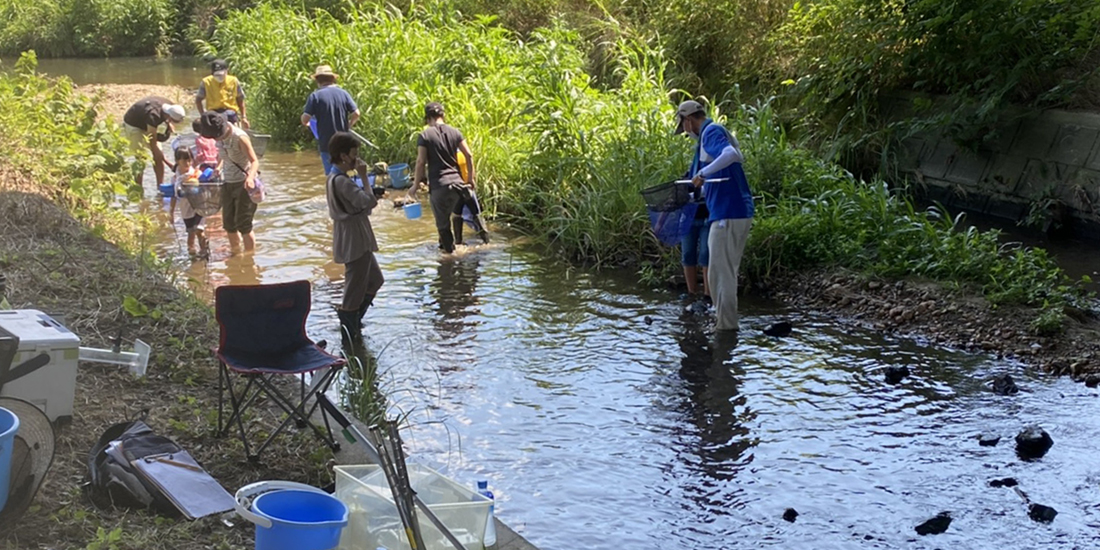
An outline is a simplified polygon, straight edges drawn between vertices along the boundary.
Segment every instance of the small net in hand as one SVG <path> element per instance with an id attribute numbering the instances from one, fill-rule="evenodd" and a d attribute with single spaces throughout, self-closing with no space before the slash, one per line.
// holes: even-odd
<path id="1" fill-rule="evenodd" d="M 664 212 L 680 208 L 685 204 L 692 202 L 692 192 L 694 187 L 691 183 L 671 182 L 641 190 L 641 193 L 648 209 Z"/>
<path id="2" fill-rule="evenodd" d="M 218 212 L 221 207 L 221 197 L 223 186 L 222 182 L 207 182 L 209 183 L 190 184 L 180 185 L 180 197 L 188 201 L 197 214 L 201 216 L 209 216 Z"/>
<path id="3" fill-rule="evenodd" d="M 646 203 L 650 223 L 654 234 L 661 243 L 667 246 L 677 245 L 690 230 L 699 204 L 692 202 L 692 192 L 694 188 L 690 183 L 671 182 L 645 189 L 641 193 Z"/>

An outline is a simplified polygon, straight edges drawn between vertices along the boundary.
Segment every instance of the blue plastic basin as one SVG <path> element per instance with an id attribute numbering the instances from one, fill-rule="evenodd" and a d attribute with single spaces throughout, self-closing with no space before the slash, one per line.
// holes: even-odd
<path id="1" fill-rule="evenodd" d="M 345 504 L 331 495 L 317 492 L 294 490 L 280 490 L 263 494 L 252 502 L 252 511 L 271 520 L 272 526 L 268 528 L 256 525 L 255 550 L 329 550 L 338 546 L 341 533 L 348 521 L 348 510 Z"/>
<path id="2" fill-rule="evenodd" d="M 405 215 L 407 219 L 412 220 L 417 219 L 421 217 L 422 211 L 421 206 L 419 202 L 415 202 L 413 203 L 407 204 L 403 207 Z"/>
<path id="3" fill-rule="evenodd" d="M 0 512 L 4 509 L 8 498 L 12 455 L 14 440 L 19 428 L 19 419 L 13 412 L 0 407 Z"/>

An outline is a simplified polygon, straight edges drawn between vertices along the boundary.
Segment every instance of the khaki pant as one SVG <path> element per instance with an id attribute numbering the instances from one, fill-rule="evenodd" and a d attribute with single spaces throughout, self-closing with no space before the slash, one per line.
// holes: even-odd
<path id="1" fill-rule="evenodd" d="M 739 325 L 738 304 L 738 285 L 739 267 L 748 238 L 752 222 L 751 218 L 743 219 L 727 219 L 714 221 L 711 225 L 708 240 L 709 256 L 708 282 L 717 317 L 716 330 L 737 330 Z"/>
<path id="2" fill-rule="evenodd" d="M 367 252 L 355 260 L 344 264 L 345 268 L 344 294 L 340 308 L 346 311 L 358 311 L 363 303 L 367 296 L 375 296 L 384 282 L 383 274 L 373 252 Z"/>

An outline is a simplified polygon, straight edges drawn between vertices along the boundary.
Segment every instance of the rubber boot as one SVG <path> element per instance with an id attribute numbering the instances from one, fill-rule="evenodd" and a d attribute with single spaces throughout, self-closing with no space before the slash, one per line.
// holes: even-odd
<path id="1" fill-rule="evenodd" d="M 340 323 L 341 342 L 345 348 L 352 348 L 362 343 L 362 336 L 361 332 L 362 328 L 361 321 L 357 311 L 346 311 L 337 309 L 337 313 Z"/>
<path id="2" fill-rule="evenodd" d="M 454 238 L 454 244 L 459 245 L 464 244 L 463 237 L 463 227 L 464 223 L 462 217 L 458 216 L 452 216 L 451 221 L 452 231 Z"/>
<path id="3" fill-rule="evenodd" d="M 483 229 L 477 233 L 482 240 L 484 244 L 488 244 L 490 243 L 490 239 L 489 235 L 487 231 Z"/>
<path id="4" fill-rule="evenodd" d="M 373 304 L 374 294 L 368 294 L 365 298 L 358 311 L 359 319 L 360 331 L 364 327 L 362 322 L 369 307 Z"/>

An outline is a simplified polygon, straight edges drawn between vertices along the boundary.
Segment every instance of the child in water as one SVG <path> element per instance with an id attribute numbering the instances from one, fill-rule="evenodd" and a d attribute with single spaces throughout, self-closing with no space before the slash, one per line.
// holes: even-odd
<path id="1" fill-rule="evenodd" d="M 218 174 L 220 174 L 221 167 L 217 147 L 217 141 L 210 138 L 203 137 L 200 132 L 200 122 L 197 118 L 191 126 L 197 135 L 194 150 L 194 164 L 198 166 L 200 173 L 207 168 L 212 168 L 216 179 Z"/>
<path id="2" fill-rule="evenodd" d="M 176 170 L 173 179 L 175 191 L 172 196 L 170 204 L 170 218 L 174 224 L 174 215 L 176 203 L 180 201 L 180 211 L 188 236 L 188 250 L 190 255 L 195 256 L 208 254 L 208 242 L 204 234 L 203 222 L 202 216 L 198 215 L 187 199 L 179 200 L 183 195 L 183 186 L 199 184 L 200 169 L 192 164 L 193 159 L 191 151 L 186 147 L 179 147 L 175 151 Z"/>

